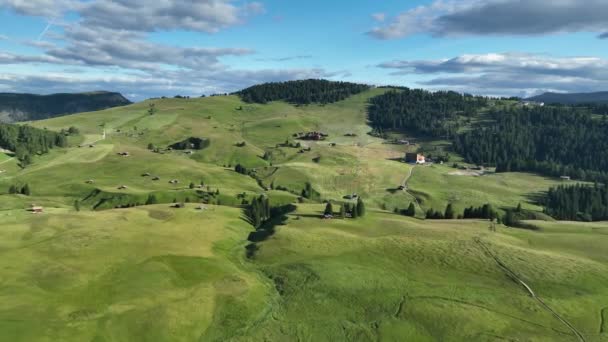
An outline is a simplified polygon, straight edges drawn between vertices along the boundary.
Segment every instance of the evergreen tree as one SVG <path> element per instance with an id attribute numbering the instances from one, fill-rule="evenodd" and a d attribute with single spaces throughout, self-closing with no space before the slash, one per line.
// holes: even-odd
<path id="1" fill-rule="evenodd" d="M 194 189 L 196 187 L 194 183 L 192 181 L 189 185 L 189 189 Z"/>
<path id="2" fill-rule="evenodd" d="M 75 200 L 74 203 L 74 208 L 78 213 L 80 210 L 80 202 L 79 200 Z"/>
<path id="3" fill-rule="evenodd" d="M 331 202 L 328 202 L 326 205 L 324 212 L 324 215 L 333 215 L 333 207 Z"/>
<path id="4" fill-rule="evenodd" d="M 414 203 L 412 202 L 410 202 L 408 209 L 406 211 L 406 216 L 415 217 L 416 213 L 416 209 Z"/>
<path id="5" fill-rule="evenodd" d="M 147 205 L 151 205 L 156 204 L 159 202 L 154 194 L 149 194 L 145 204 Z"/>
<path id="6" fill-rule="evenodd" d="M 514 213 L 513 212 L 511 209 L 507 209 L 507 210 L 504 216 L 503 221 L 504 225 L 509 226 L 514 226 L 516 222 Z"/>
<path id="7" fill-rule="evenodd" d="M 446 208 L 444 215 L 445 219 L 454 219 L 456 215 L 453 209 L 452 203 L 449 203 Z"/>
<path id="8" fill-rule="evenodd" d="M 21 190 L 21 194 L 28 196 L 30 196 L 31 192 L 29 185 L 29 184 L 26 183 Z"/>
<path id="9" fill-rule="evenodd" d="M 357 216 L 359 217 L 363 217 L 365 214 L 365 205 L 361 197 L 358 197 L 356 208 Z"/>

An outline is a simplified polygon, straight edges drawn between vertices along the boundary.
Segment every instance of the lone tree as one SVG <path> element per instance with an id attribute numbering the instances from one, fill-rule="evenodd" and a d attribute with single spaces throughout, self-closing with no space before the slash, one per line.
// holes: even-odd
<path id="1" fill-rule="evenodd" d="M 410 202 L 409 206 L 405 213 L 406 216 L 413 217 L 416 215 L 416 211 L 415 206 L 413 202 Z"/>
<path id="2" fill-rule="evenodd" d="M 360 196 L 357 201 L 356 208 L 354 211 L 356 211 L 358 217 L 363 217 L 365 214 L 365 205 Z"/>
<path id="3" fill-rule="evenodd" d="M 21 190 L 21 194 L 28 196 L 30 196 L 31 192 L 29 185 L 30 184 L 25 184 Z"/>
<path id="4" fill-rule="evenodd" d="M 449 203 L 446 208 L 444 215 L 444 218 L 447 219 L 454 219 L 455 217 L 455 213 L 453 209 L 452 203 Z"/>
<path id="5" fill-rule="evenodd" d="M 150 103 L 149 105 L 148 114 L 151 115 L 155 114 L 156 112 L 157 111 L 154 103 Z"/>
<path id="6" fill-rule="evenodd" d="M 79 200 L 75 200 L 74 204 L 74 208 L 78 213 L 80 210 L 80 202 Z"/>
<path id="7" fill-rule="evenodd" d="M 195 187 L 195 185 L 192 181 L 189 185 L 190 190 L 191 189 L 194 189 Z"/>
<path id="8" fill-rule="evenodd" d="M 331 202 L 328 202 L 325 208 L 324 215 L 333 215 L 333 206 Z"/>

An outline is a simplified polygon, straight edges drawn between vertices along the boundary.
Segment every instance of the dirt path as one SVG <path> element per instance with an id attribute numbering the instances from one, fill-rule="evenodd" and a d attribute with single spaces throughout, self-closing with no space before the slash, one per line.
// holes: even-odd
<path id="1" fill-rule="evenodd" d="M 16 158 L 12 158 L 8 159 L 2 162 L 0 162 L 0 165 L 4 164 L 15 159 Z"/>
<path id="2" fill-rule="evenodd" d="M 513 271 L 507 266 L 494 254 L 492 252 L 488 246 L 483 243 L 479 237 L 474 238 L 474 240 L 484 251 L 487 255 L 491 257 L 506 274 L 510 278 L 515 282 L 523 286 L 530 295 L 534 299 L 546 310 L 549 312 L 557 319 L 571 330 L 573 334 L 577 337 L 579 341 L 586 342 L 584 337 L 573 325 L 560 315 L 548 305 L 539 297 L 535 293 L 531 287 L 527 284 Z"/>
<path id="3" fill-rule="evenodd" d="M 422 208 L 419 202 L 417 197 L 409 191 L 408 184 L 409 181 L 413 175 L 414 170 L 416 166 L 415 165 L 411 167 L 408 174 L 404 180 L 403 179 L 402 186 L 404 187 L 404 191 L 414 198 L 415 203 L 418 208 L 422 211 Z"/>

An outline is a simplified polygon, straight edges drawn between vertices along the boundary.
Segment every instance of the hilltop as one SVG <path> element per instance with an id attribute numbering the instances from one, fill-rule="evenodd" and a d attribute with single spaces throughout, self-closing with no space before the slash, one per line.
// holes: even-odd
<path id="1" fill-rule="evenodd" d="M 132 103 L 119 93 L 100 91 L 95 92 L 79 93 L 64 93 L 47 95 L 43 95 L 12 93 L 0 93 L 0 122 L 7 122 L 39 120 L 76 113 L 100 110 L 114 107 L 127 105 Z"/>
<path id="2" fill-rule="evenodd" d="M 550 104 L 563 104 L 567 105 L 578 104 L 589 104 L 593 103 L 604 104 L 608 104 L 608 90 L 603 92 L 583 93 L 557 93 L 547 92 L 543 94 L 526 99 L 526 100 L 538 102 L 542 102 Z"/>
<path id="3" fill-rule="evenodd" d="M 514 101 L 400 89 L 332 84 L 316 97 L 319 103 L 302 103 L 313 99 L 301 96 L 302 83 L 289 83 L 295 88 L 285 89 L 273 85 L 249 89 L 254 96 L 239 94 L 212 97 L 153 99 L 125 106 L 31 122 L 26 131 L 62 142 L 49 149 L 31 143 L 21 146 L 32 151 L 30 163 L 21 166 L 17 159 L 0 153 L 0 280 L 0 297 L 7 299 L 0 312 L 0 338 L 13 341 L 50 340 L 157 340 L 161 341 L 266 340 L 520 340 L 573 341 L 579 333 L 590 341 L 606 340 L 608 315 L 606 223 L 561 222 L 546 215 L 543 200 L 550 188 L 587 183 L 536 173 L 495 169 L 496 156 L 504 152 L 492 145 L 477 150 L 463 137 L 502 124 L 497 110 L 515 118 L 524 110 Z M 469 212 L 467 219 L 424 219 L 430 209 L 444 213 L 448 204 L 457 215 Z M 362 217 L 343 217 L 342 206 L 356 206 L 359 198 L 365 204 Z M 402 162 L 405 153 L 424 153 L 429 163 L 417 165 Z M 521 154 L 522 168 L 538 158 L 536 154 Z M 480 216 L 504 217 L 516 217 L 505 225 Z M 332 214 L 323 220 L 328 201 L 333 204 Z M 44 211 L 36 215 L 25 210 L 33 205 Z M 520 280 L 530 287 L 538 297 L 532 297 Z M 534 136 L 535 125 L 524 133 Z"/>

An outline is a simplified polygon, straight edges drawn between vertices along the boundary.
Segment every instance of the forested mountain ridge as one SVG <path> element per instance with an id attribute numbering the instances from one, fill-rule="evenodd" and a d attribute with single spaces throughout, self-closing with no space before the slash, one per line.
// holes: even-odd
<path id="1" fill-rule="evenodd" d="M 22 121 L 39 120 L 76 113 L 93 111 L 131 104 L 131 102 L 119 93 L 100 91 L 99 92 L 81 93 L 64 93 L 47 95 L 43 95 L 12 93 L 0 93 L 0 122 L 13 122 Z"/>
<path id="2" fill-rule="evenodd" d="M 368 85 L 345 82 L 337 82 L 325 80 L 310 79 L 306 80 L 267 83 L 253 86 L 242 90 L 236 93 L 244 102 L 262 104 L 273 101 L 284 101 L 298 105 L 305 105 L 313 103 L 325 104 L 332 103 L 343 100 L 352 95 L 357 94 L 370 88 Z"/>
<path id="3" fill-rule="evenodd" d="M 608 104 L 608 90 L 603 92 L 583 93 L 557 93 L 549 92 L 536 96 L 526 99 L 530 101 L 542 102 L 550 104 L 575 104 L 598 103 L 603 103 Z"/>

